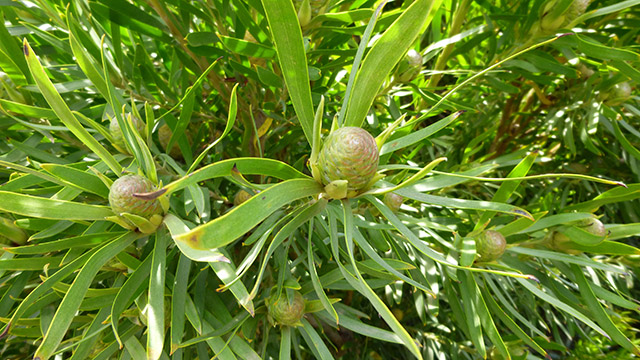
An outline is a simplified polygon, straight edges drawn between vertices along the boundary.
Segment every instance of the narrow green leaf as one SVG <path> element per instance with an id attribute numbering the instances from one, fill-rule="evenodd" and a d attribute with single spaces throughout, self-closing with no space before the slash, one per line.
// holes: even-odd
<path id="1" fill-rule="evenodd" d="M 519 338 L 523 340 L 526 344 L 543 356 L 547 358 L 547 352 L 516 324 L 498 304 L 491 294 L 487 290 L 486 288 L 480 288 L 481 292 L 486 303 L 492 314 L 499 318 L 501 322 Z"/>
<path id="2" fill-rule="evenodd" d="M 148 283 L 144 280 L 147 280 L 151 269 L 152 260 L 152 256 L 147 256 L 143 262 L 131 273 L 125 283 L 121 287 L 113 302 L 110 313 L 111 317 L 111 321 L 110 322 L 116 339 L 121 349 L 123 345 L 118 331 L 119 325 L 119 320 L 122 313 L 146 288 Z"/>
<path id="3" fill-rule="evenodd" d="M 163 189 L 159 190 L 160 194 L 169 193 L 182 189 L 190 185 L 214 178 L 232 176 L 234 168 L 240 173 L 244 175 L 260 175 L 271 176 L 283 180 L 299 178 L 307 178 L 309 177 L 285 163 L 276 160 L 256 158 L 235 158 L 217 162 L 203 167 L 192 173 L 166 185 Z"/>
<path id="4" fill-rule="evenodd" d="M 609 335 L 611 339 L 627 350 L 637 355 L 640 355 L 640 351 L 625 335 L 614 323 L 596 297 L 592 289 L 586 279 L 581 269 L 577 265 L 573 264 L 571 267 L 581 294 L 583 299 L 596 321 Z"/>
<path id="5" fill-rule="evenodd" d="M 98 195 L 104 198 L 108 198 L 109 190 L 105 185 L 100 179 L 100 178 L 91 172 L 79 170 L 69 166 L 54 164 L 41 164 L 41 167 L 47 172 L 73 186 L 81 189 L 84 191 Z"/>
<path id="6" fill-rule="evenodd" d="M 46 74 L 44 69 L 38 60 L 34 52 L 25 38 L 23 48 L 28 65 L 38 87 L 49 104 L 61 121 L 73 132 L 76 137 L 86 145 L 104 161 L 114 173 L 121 174 L 122 167 L 104 147 L 88 133 L 86 129 L 79 123 L 55 88 L 53 84 Z"/>
<path id="7" fill-rule="evenodd" d="M 307 63 L 301 29 L 293 3 L 288 0 L 261 0 L 268 21 L 271 34 L 278 57 L 279 63 L 282 70 L 286 85 L 299 121 L 309 144 L 312 144 L 313 128 L 313 108 Z"/>
<path id="8" fill-rule="evenodd" d="M 167 231 L 163 229 L 155 233 L 155 242 L 152 257 L 152 263 L 149 280 L 147 323 L 148 328 L 146 354 L 148 360 L 156 360 L 161 357 L 164 342 L 165 324 L 164 293 L 165 285 L 166 257 L 166 241 L 168 237 Z"/>
<path id="9" fill-rule="evenodd" d="M 262 192 L 223 215 L 203 225 L 197 227 L 184 234 L 175 236 L 175 240 L 187 242 L 191 247 L 198 249 L 208 249 L 220 247 L 228 244 L 247 232 L 279 208 L 296 200 L 319 194 L 323 191 L 322 186 L 310 179 L 291 179 L 275 185 Z"/>
<path id="10" fill-rule="evenodd" d="M 599 269 L 610 272 L 621 274 L 625 274 L 624 270 L 614 266 L 595 261 L 587 257 L 573 255 L 560 253 L 553 251 L 532 249 L 521 247 L 509 247 L 507 251 L 551 260 L 555 260 L 567 263 L 570 263 L 582 266 L 586 266 Z"/>
<path id="11" fill-rule="evenodd" d="M 300 331 L 306 341 L 308 346 L 314 350 L 316 350 L 313 352 L 318 354 L 320 360 L 333 360 L 334 358 L 322 339 L 311 325 L 304 317 L 301 321 L 303 325 L 300 329 Z"/>
<path id="12" fill-rule="evenodd" d="M 286 326 L 282 328 L 281 333 L 281 337 L 279 355 L 279 360 L 291 360 L 291 327 Z"/>
<path id="13" fill-rule="evenodd" d="M 123 250 L 139 237 L 139 234 L 132 233 L 128 233 L 105 245 L 93 254 L 76 277 L 72 285 L 59 306 L 48 330 L 34 356 L 34 360 L 47 360 L 55 351 L 64 337 L 82 301 L 86 292 L 100 268 L 110 259 Z"/>
<path id="14" fill-rule="evenodd" d="M 501 184 L 497 191 L 493 194 L 492 202 L 506 203 L 515 190 L 517 189 L 521 182 L 522 181 L 509 181 Z M 532 152 L 526 157 L 508 174 L 507 178 L 516 177 L 521 177 L 526 176 L 534 163 L 537 156 L 537 152 Z M 489 220 L 496 214 L 492 211 L 487 211 L 482 214 L 476 225 L 474 230 L 484 229 Z M 529 219 L 533 221 L 533 218 Z"/>
<path id="15" fill-rule="evenodd" d="M 333 322 L 339 325 L 339 318 L 338 314 L 323 289 L 323 287 L 319 280 L 314 259 L 314 252 L 312 251 L 313 245 L 312 241 L 313 229 L 313 218 L 310 221 L 310 229 L 308 237 L 307 265 L 311 279 L 311 282 L 315 291 L 323 306 L 327 312 L 330 316 Z"/>
<path id="16" fill-rule="evenodd" d="M 171 325 L 170 329 L 171 345 L 171 355 L 178 349 L 184 335 L 185 313 L 185 306 L 189 281 L 189 275 L 191 267 L 191 260 L 184 255 L 181 255 L 179 259 L 173 283 L 171 301 Z"/>
<path id="17" fill-rule="evenodd" d="M 235 267 L 232 263 L 228 262 L 216 261 L 218 262 L 209 262 L 209 264 L 223 283 L 228 286 L 228 288 L 232 293 L 240 305 L 244 307 L 247 311 L 253 317 L 255 313 L 254 305 L 251 297 L 243 282 L 241 281 L 236 281 L 231 284 L 231 283 L 236 277 L 236 271 Z"/>
<path id="18" fill-rule="evenodd" d="M 349 200 L 343 200 L 342 205 L 344 217 L 344 234 L 348 256 L 354 271 L 352 272 L 356 275 L 344 273 L 346 280 L 367 298 L 390 328 L 399 336 L 403 343 L 415 357 L 421 360 L 422 358 L 420 350 L 414 340 L 389 309 L 375 293 L 366 282 L 358 270 L 353 252 L 354 247 L 352 234 L 353 226 L 353 215 Z M 335 260 L 342 269 L 342 265 L 339 263 L 337 239 L 332 228 L 332 244 Z"/>
<path id="19" fill-rule="evenodd" d="M 435 13 L 431 10 L 440 7 L 441 0 L 417 0 L 412 3 L 380 37 L 368 52 L 357 75 L 353 86 L 354 90 L 349 99 L 349 103 L 345 117 L 345 126 L 360 126 L 364 120 L 374 99 L 377 95 L 384 81 L 393 68 L 404 56 L 417 37 L 429 23 Z"/>
<path id="20" fill-rule="evenodd" d="M 230 102 L 227 121 L 225 128 L 223 132 L 218 139 L 217 139 L 205 148 L 196 159 L 195 159 L 186 174 L 189 174 L 193 172 L 204 158 L 208 152 L 210 150 L 222 140 L 232 129 L 235 123 L 236 118 L 237 114 L 237 90 L 238 84 L 236 84 L 232 90 L 230 98 Z"/>
<path id="21" fill-rule="evenodd" d="M 561 310 L 566 312 L 570 315 L 579 320 L 597 332 L 604 336 L 608 338 L 607 333 L 585 315 L 571 306 L 563 302 L 555 297 L 550 295 L 546 292 L 538 288 L 526 280 L 520 279 L 515 279 L 523 286 L 537 297 L 547 302 L 553 306 Z"/>
<path id="22" fill-rule="evenodd" d="M 103 220 L 109 216 L 115 216 L 109 207 L 62 200 L 57 200 L 34 196 L 15 193 L 12 192 L 0 191 L 0 210 L 21 215 L 39 218 L 59 220 Z"/>

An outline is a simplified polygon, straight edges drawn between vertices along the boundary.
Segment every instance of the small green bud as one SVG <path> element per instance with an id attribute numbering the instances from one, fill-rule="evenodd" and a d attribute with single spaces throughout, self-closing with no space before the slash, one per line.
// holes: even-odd
<path id="1" fill-rule="evenodd" d="M 628 82 L 624 82 L 616 84 L 612 89 L 610 93 L 604 96 L 604 103 L 609 106 L 617 106 L 622 104 L 628 100 L 631 97 L 632 89 Z"/>
<path id="2" fill-rule="evenodd" d="M 411 49 L 400 62 L 395 73 L 398 81 L 402 83 L 406 83 L 411 81 L 417 77 L 421 70 L 423 62 L 422 56 L 415 50 Z"/>
<path id="3" fill-rule="evenodd" d="M 110 121 L 109 128 L 110 132 L 113 139 L 113 145 L 121 152 L 125 154 L 130 154 L 125 143 L 124 135 L 122 131 L 116 118 L 115 117 Z M 131 120 L 135 128 L 142 137 L 144 133 L 145 124 L 141 120 L 136 117 L 129 114 L 128 116 Z"/>
<path id="4" fill-rule="evenodd" d="M 253 196 L 244 190 L 240 190 L 235 194 L 234 199 L 234 201 L 233 202 L 235 206 L 237 206 L 245 202 L 251 198 Z"/>
<path id="5" fill-rule="evenodd" d="M 182 157 L 182 153 L 176 141 L 170 150 L 166 150 L 173 133 L 168 125 L 164 124 L 158 130 L 158 138 L 160 143 L 162 147 L 172 158 L 177 159 Z"/>
<path id="6" fill-rule="evenodd" d="M 403 198 L 402 196 L 391 192 L 384 194 L 384 198 L 383 201 L 386 206 L 394 212 L 397 212 L 400 208 L 404 200 L 404 196 Z"/>
<path id="7" fill-rule="evenodd" d="M 274 294 L 268 301 L 268 310 L 269 316 L 273 319 L 276 324 L 283 326 L 297 326 L 304 315 L 305 305 L 305 301 L 301 294 L 297 291 L 294 292 L 293 299 L 288 299 L 284 290 L 277 299 Z"/>
<path id="8" fill-rule="evenodd" d="M 604 237 L 608 234 L 606 230 L 603 223 L 598 219 L 594 218 L 589 219 L 585 219 L 580 222 L 577 226 L 590 233 L 597 236 Z"/>
<path id="9" fill-rule="evenodd" d="M 311 21 L 312 17 L 312 11 L 311 7 L 310 2 L 309 0 L 303 0 L 301 3 L 297 14 L 301 28 L 305 28 Z"/>
<path id="10" fill-rule="evenodd" d="M 496 260 L 502 256 L 506 248 L 506 241 L 504 236 L 499 232 L 491 230 L 486 230 L 476 238 L 476 252 L 479 257 L 481 262 L 488 262 Z"/>

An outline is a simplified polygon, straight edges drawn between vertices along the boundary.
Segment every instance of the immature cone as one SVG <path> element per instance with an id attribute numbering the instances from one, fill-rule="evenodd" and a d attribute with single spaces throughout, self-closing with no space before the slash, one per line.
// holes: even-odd
<path id="1" fill-rule="evenodd" d="M 113 144 L 117 147 L 119 151 L 129 154 L 125 142 L 124 136 L 122 130 L 119 125 L 115 116 L 111 121 L 109 127 L 110 132 L 113 139 Z M 140 135 L 144 134 L 145 124 L 141 120 L 134 116 L 130 116 L 134 126 Z"/>
<path id="2" fill-rule="evenodd" d="M 411 81 L 416 78 L 420 71 L 422 67 L 423 59 L 421 54 L 411 48 L 408 52 L 398 65 L 396 72 L 396 77 L 398 81 L 403 83 Z"/>
<path id="3" fill-rule="evenodd" d="M 620 105 L 627 101 L 631 97 L 632 89 L 628 82 L 617 83 L 611 90 L 611 93 L 604 96 L 605 98 L 605 104 L 609 106 L 615 106 Z"/>
<path id="4" fill-rule="evenodd" d="M 397 212 L 400 208 L 404 200 L 404 197 L 400 195 L 391 192 L 384 194 L 384 198 L 383 201 L 386 206 L 390 208 L 393 212 Z"/>
<path id="5" fill-rule="evenodd" d="M 569 237 L 562 233 L 557 231 L 554 231 L 551 236 L 550 247 L 555 250 L 569 254 L 576 255 L 582 253 L 580 250 L 571 249 L 572 242 Z"/>
<path id="6" fill-rule="evenodd" d="M 171 129 L 170 129 L 168 125 L 164 124 L 158 130 L 158 138 L 161 145 L 164 150 L 173 158 L 181 158 L 182 154 L 176 141 L 170 150 L 167 149 L 170 140 L 173 133 Z"/>
<path id="7" fill-rule="evenodd" d="M 574 0 L 571 4 L 561 15 L 553 15 L 554 10 L 559 4 L 560 0 L 551 0 L 542 6 L 542 9 L 540 19 L 540 28 L 543 32 L 550 33 L 568 25 L 584 13 L 592 0 Z"/>
<path id="8" fill-rule="evenodd" d="M 607 233 L 603 223 L 599 220 L 595 218 L 591 218 L 589 219 L 585 219 L 581 221 L 578 225 L 582 229 L 590 233 L 601 237 L 605 237 Z"/>
<path id="9" fill-rule="evenodd" d="M 153 215 L 158 214 L 162 214 L 162 208 L 160 203 L 157 199 L 151 200 L 146 200 L 134 197 L 133 194 L 138 193 L 147 193 L 155 190 L 153 183 L 149 180 L 139 175 L 130 174 L 119 178 L 111 186 L 109 194 L 109 202 L 113 211 L 117 214 L 128 213 L 140 216 L 145 218 L 149 218 Z"/>
<path id="10" fill-rule="evenodd" d="M 506 241 L 503 235 L 496 231 L 490 230 L 486 230 L 476 238 L 476 251 L 480 258 L 480 261 L 487 262 L 496 260 L 502 256 L 505 251 L 506 247 Z"/>
<path id="11" fill-rule="evenodd" d="M 374 138 L 364 129 L 357 127 L 343 127 L 332 132 L 326 139 L 322 149 L 319 154 L 318 163 L 322 179 L 325 185 L 337 180 L 344 180 L 348 181 L 348 190 L 360 190 L 373 178 L 377 171 L 379 158 L 377 145 Z"/>
<path id="12" fill-rule="evenodd" d="M 269 316 L 278 324 L 284 326 L 293 326 L 298 325 L 304 314 L 305 304 L 305 300 L 299 292 L 295 291 L 291 303 L 283 291 L 277 300 L 274 295 L 269 299 L 268 308 Z"/>
<path id="13" fill-rule="evenodd" d="M 298 15 L 299 22 L 302 28 L 306 28 L 314 17 L 318 16 L 325 12 L 327 3 L 327 0 L 294 0 L 294 4 L 296 11 Z"/>
<path id="14" fill-rule="evenodd" d="M 248 200 L 253 196 L 246 191 L 244 190 L 240 190 L 235 194 L 233 203 L 237 206 L 243 203 Z"/>

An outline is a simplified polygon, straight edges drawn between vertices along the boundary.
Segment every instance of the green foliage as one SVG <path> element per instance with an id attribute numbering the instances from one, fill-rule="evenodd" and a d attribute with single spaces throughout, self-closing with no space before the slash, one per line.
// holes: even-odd
<path id="1" fill-rule="evenodd" d="M 425 0 L 405 1 L 265 0 L 74 0 L 0 1 L 0 261 L 0 357 L 8 359 L 237 359 L 397 359 L 455 359 L 630 358 L 640 355 L 638 332 L 640 257 L 640 138 L 638 25 L 640 0 L 521 0 L 515 1 Z M 365 154 L 348 154 L 349 146 L 335 145 L 355 131 L 366 135 Z M 133 178 L 136 186 L 120 186 Z"/>

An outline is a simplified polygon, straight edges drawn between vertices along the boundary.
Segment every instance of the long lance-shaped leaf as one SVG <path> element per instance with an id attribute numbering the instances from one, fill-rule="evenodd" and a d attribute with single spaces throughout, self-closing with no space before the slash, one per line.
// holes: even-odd
<path id="1" fill-rule="evenodd" d="M 484 211 L 488 210 L 526 218 L 531 220 L 535 220 L 529 212 L 521 208 L 512 205 L 487 201 L 469 200 L 444 197 L 426 194 L 415 191 L 410 188 L 403 188 L 396 191 L 395 192 L 400 195 L 423 203 L 441 206 L 449 208 L 456 208 L 463 209 Z"/>
<path id="2" fill-rule="evenodd" d="M 60 304 L 42 341 L 34 356 L 34 360 L 47 360 L 55 351 L 58 348 L 79 308 L 86 293 L 96 274 L 105 263 L 122 251 L 141 235 L 134 233 L 127 233 L 99 249 L 87 262 L 77 276 Z"/>
<path id="3" fill-rule="evenodd" d="M 56 284 L 71 274 L 83 265 L 90 257 L 94 253 L 90 251 L 84 254 L 57 271 L 34 289 L 24 298 L 1 333 L 0 334 L 0 339 L 6 336 L 11 327 L 15 324 L 17 320 L 21 318 L 28 308 L 30 306 L 43 296 Z"/>
<path id="4" fill-rule="evenodd" d="M 168 234 L 166 229 L 162 229 L 156 233 L 155 242 L 152 257 L 152 265 L 149 278 L 148 301 L 148 309 L 147 322 L 148 326 L 146 354 L 148 360 L 156 360 L 161 357 L 164 342 L 165 326 L 165 312 L 164 295 L 165 283 L 166 261 L 166 250 Z"/>
<path id="5" fill-rule="evenodd" d="M 59 220 L 103 220 L 109 216 L 115 216 L 110 208 L 105 206 L 93 205 L 69 201 L 52 199 L 4 191 L 0 191 L 0 210 L 20 215 L 41 218 Z"/>
<path id="6" fill-rule="evenodd" d="M 326 207 L 327 203 L 326 199 L 321 199 L 314 204 L 306 207 L 301 207 L 297 209 L 295 217 L 282 227 L 274 237 L 266 252 L 259 270 L 255 284 L 249 296 L 251 300 L 257 295 L 264 272 L 269 259 L 284 240 L 290 236 L 300 227 L 306 222 L 321 212 Z"/>
<path id="7" fill-rule="evenodd" d="M 287 164 L 276 160 L 257 158 L 235 158 L 214 163 L 204 167 L 180 179 L 175 181 L 152 193 L 146 194 L 136 194 L 139 198 L 152 199 L 164 194 L 168 194 L 205 180 L 221 177 L 231 176 L 238 172 L 244 175 L 258 175 L 271 176 L 279 179 L 286 180 L 300 178 L 310 178 Z"/>
<path id="8" fill-rule="evenodd" d="M 356 77 L 353 87 L 354 91 L 350 97 L 345 119 L 345 126 L 361 126 L 374 100 L 387 76 L 395 65 L 399 62 L 433 16 L 432 9 L 439 7 L 441 0 L 419 0 L 412 3 L 404 12 L 384 33 L 375 43 L 363 61 L 362 66 Z"/>
<path id="9" fill-rule="evenodd" d="M 309 144 L 312 144 L 314 114 L 312 101 L 307 62 L 301 30 L 296 12 L 292 0 L 261 0 L 263 5 L 284 78 L 287 88 L 300 123 Z"/>
<path id="10" fill-rule="evenodd" d="M 513 192 L 517 189 L 520 184 L 520 181 L 503 182 L 494 194 L 492 198 L 492 202 L 506 203 Z M 521 177 L 527 175 L 537 156 L 537 153 L 533 152 L 523 159 L 509 174 L 508 177 Z M 485 228 L 491 218 L 495 215 L 495 211 L 485 211 L 480 217 L 474 229 L 478 231 Z"/>
<path id="11" fill-rule="evenodd" d="M 546 292 L 540 289 L 534 285 L 522 279 L 515 279 L 533 294 L 543 300 L 555 307 L 566 312 L 570 315 L 574 317 L 582 322 L 608 339 L 609 337 L 606 332 L 590 319 L 580 311 Z"/>
<path id="12" fill-rule="evenodd" d="M 181 235 L 175 236 L 175 240 L 184 241 L 194 248 L 201 249 L 217 248 L 228 244 L 246 233 L 276 210 L 285 205 L 302 198 L 317 195 L 324 190 L 322 186 L 312 179 L 291 179 L 270 187 L 224 215 Z"/>
<path id="13" fill-rule="evenodd" d="M 534 175 L 502 178 L 496 178 L 476 176 L 472 176 L 461 174 L 450 173 L 432 170 L 433 174 L 443 175 L 447 177 L 453 177 L 471 180 L 494 182 L 520 182 L 524 180 L 549 179 L 576 179 L 617 186 L 628 187 L 622 182 L 613 180 L 609 180 L 581 174 L 561 173 L 554 173 Z"/>
<path id="14" fill-rule="evenodd" d="M 547 357 L 546 351 L 538 344 L 524 331 L 520 328 L 514 320 L 510 318 L 506 312 L 499 306 L 494 297 L 486 288 L 480 288 L 484 300 L 491 311 L 491 314 L 500 319 L 503 324 L 524 342 L 543 356 Z"/>
<path id="15" fill-rule="evenodd" d="M 233 128 L 236 119 L 237 111 L 237 90 L 238 84 L 235 85 L 231 93 L 230 102 L 227 123 L 223 132 L 216 140 L 207 146 L 193 162 L 186 173 L 191 173 L 200 163 L 204 158 L 210 149 L 211 149 L 223 139 Z M 166 149 L 171 149 L 168 145 Z"/>
<path id="16" fill-rule="evenodd" d="M 209 249 L 194 249 L 186 242 L 175 238 L 181 234 L 187 233 L 190 229 L 181 219 L 171 214 L 167 214 L 164 219 L 164 223 L 169 230 L 174 241 L 182 253 L 188 258 L 195 261 L 206 262 L 224 261 L 229 262 L 229 261 L 217 248 Z"/>
<path id="17" fill-rule="evenodd" d="M 573 264 L 571 267 L 584 302 L 587 307 L 591 312 L 596 322 L 610 335 L 611 339 L 627 350 L 637 355 L 640 355 L 640 351 L 625 335 L 614 323 L 605 310 L 594 293 L 593 290 L 587 281 L 582 270 L 577 265 Z"/>
<path id="18" fill-rule="evenodd" d="M 312 251 L 313 244 L 312 246 L 313 226 L 314 222 L 312 218 L 309 222 L 308 242 L 307 259 L 307 264 L 313 287 L 318 297 L 327 313 L 336 324 L 339 324 L 339 316 L 331 302 L 324 291 L 316 270 L 315 266 L 316 266 L 314 259 L 314 251 Z"/>
<path id="19" fill-rule="evenodd" d="M 170 354 L 173 354 L 178 348 L 184 334 L 185 326 L 185 313 L 184 309 L 186 305 L 187 292 L 189 281 L 189 275 L 191 267 L 191 260 L 184 255 L 180 255 L 175 273 L 172 289 L 171 306 L 171 320 L 170 335 L 171 347 Z"/>
<path id="20" fill-rule="evenodd" d="M 29 44 L 25 38 L 23 44 L 23 50 L 30 70 L 41 93 L 59 118 L 72 133 L 105 162 L 114 173 L 120 174 L 122 170 L 121 166 L 109 152 L 80 124 L 55 88 Z"/>
<path id="21" fill-rule="evenodd" d="M 422 359 L 421 353 L 415 341 L 403 326 L 399 322 L 393 314 L 366 282 L 358 270 L 354 256 L 353 250 L 354 246 L 352 234 L 353 226 L 353 215 L 351 207 L 348 200 L 343 200 L 342 204 L 344 216 L 344 234 L 348 256 L 353 269 L 354 274 L 350 274 L 344 271 L 345 279 L 369 300 L 378 313 L 393 331 L 402 341 L 403 345 L 407 347 L 416 358 Z M 335 260 L 341 268 L 343 267 L 339 261 L 338 252 L 337 236 L 332 226 L 331 233 L 331 239 Z"/>
<path id="22" fill-rule="evenodd" d="M 448 261 L 441 253 L 437 252 L 421 240 L 380 200 L 367 194 L 367 196 L 362 197 L 375 206 L 380 212 L 399 232 L 405 236 L 407 241 L 419 251 L 437 263 L 455 268 L 476 272 L 486 272 L 494 274 L 532 280 L 536 280 L 535 276 L 482 268 L 464 267 L 452 262 Z"/>
<path id="23" fill-rule="evenodd" d="M 118 332 L 119 320 L 122 313 L 133 301 L 138 296 L 139 296 L 146 287 L 145 280 L 147 280 L 149 276 L 149 271 L 151 270 L 152 256 L 147 256 L 147 257 L 129 276 L 129 277 L 120 289 L 113 302 L 110 313 L 111 317 L 111 326 L 116 339 L 120 348 L 124 347 L 122 341 Z"/>
<path id="24" fill-rule="evenodd" d="M 366 49 L 368 47 L 370 38 L 375 28 L 378 19 L 381 14 L 383 9 L 387 2 L 387 0 L 380 3 L 372 15 L 362 36 L 356 54 L 354 58 L 345 93 L 342 106 L 338 115 L 337 123 L 340 127 L 343 124 L 351 92 L 363 57 Z"/>

